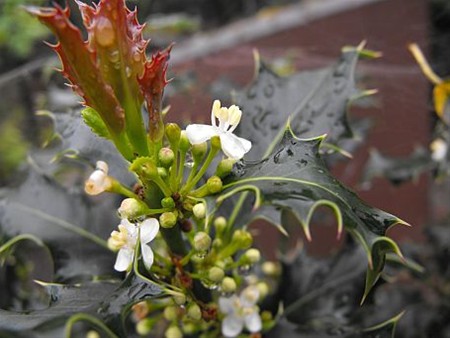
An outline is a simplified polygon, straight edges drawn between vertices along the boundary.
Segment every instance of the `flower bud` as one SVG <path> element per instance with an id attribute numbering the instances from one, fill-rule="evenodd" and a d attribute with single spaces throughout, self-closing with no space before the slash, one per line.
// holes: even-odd
<path id="1" fill-rule="evenodd" d="M 211 245 L 211 238 L 207 233 L 203 232 L 198 232 L 194 237 L 193 245 L 195 250 L 198 251 L 208 251 Z"/>
<path id="2" fill-rule="evenodd" d="M 153 179 L 159 177 L 158 169 L 157 168 L 153 162 L 153 160 L 147 157 L 141 157 L 133 161 L 129 168 L 131 172 L 132 171 L 138 174 L 138 176 L 143 177 L 149 179 Z"/>
<path id="3" fill-rule="evenodd" d="M 186 199 L 185 199 L 182 204 L 184 209 L 188 211 L 192 211 L 193 209 L 193 205 L 194 207 L 192 200 Z"/>
<path id="4" fill-rule="evenodd" d="M 173 164 L 175 157 L 175 155 L 172 149 L 165 147 L 163 148 L 161 148 L 158 153 L 158 159 L 163 167 L 168 168 Z"/>
<path id="5" fill-rule="evenodd" d="M 260 282 L 256 284 L 256 285 L 259 291 L 260 299 L 263 299 L 268 295 L 269 291 L 269 287 L 267 283 L 263 282 Z"/>
<path id="6" fill-rule="evenodd" d="M 171 209 L 175 208 L 175 203 L 172 197 L 166 197 L 161 200 L 161 205 L 163 208 L 167 208 Z"/>
<path id="7" fill-rule="evenodd" d="M 173 299 L 176 304 L 180 306 L 184 305 L 186 302 L 186 297 L 185 295 L 181 293 L 177 293 L 177 294 L 173 296 Z"/>
<path id="8" fill-rule="evenodd" d="M 90 195 L 97 195 L 101 193 L 109 190 L 112 186 L 112 181 L 108 174 L 108 167 L 107 163 L 99 160 L 96 164 L 96 168 L 94 172 L 93 172 L 85 183 L 85 192 Z"/>
<path id="9" fill-rule="evenodd" d="M 155 323 L 154 319 L 150 318 L 146 318 L 139 321 L 136 326 L 136 331 L 139 335 L 144 336 L 145 336 L 151 333 L 152 330 Z"/>
<path id="10" fill-rule="evenodd" d="M 213 282 L 218 283 L 222 281 L 225 275 L 224 270 L 218 267 L 212 267 L 208 272 L 208 278 Z"/>
<path id="11" fill-rule="evenodd" d="M 207 151 L 207 143 L 205 142 L 193 145 L 191 150 L 194 161 L 194 162 L 198 163 L 201 162 Z"/>
<path id="12" fill-rule="evenodd" d="M 190 149 L 191 145 L 188 138 L 185 130 L 184 129 L 181 133 L 180 139 L 179 146 L 180 151 L 185 152 L 186 152 Z"/>
<path id="13" fill-rule="evenodd" d="M 163 313 L 165 319 L 169 321 L 173 321 L 177 319 L 178 318 L 178 314 L 177 307 L 173 306 L 166 306 Z"/>
<path id="14" fill-rule="evenodd" d="M 101 338 L 100 334 L 96 331 L 95 330 L 91 330 L 87 332 L 86 337 L 87 338 Z"/>
<path id="15" fill-rule="evenodd" d="M 216 250 L 220 249 L 223 245 L 223 243 L 222 239 L 219 238 L 215 238 L 212 243 L 213 248 L 217 249 Z"/>
<path id="16" fill-rule="evenodd" d="M 223 184 L 221 179 L 217 176 L 213 176 L 208 179 L 206 184 L 207 184 L 208 191 L 212 194 L 214 194 L 220 192 L 222 189 Z"/>
<path id="17" fill-rule="evenodd" d="M 216 173 L 215 173 L 218 177 L 222 178 L 230 174 L 234 164 L 236 161 L 233 159 L 227 158 L 229 159 L 224 159 L 220 161 L 216 169 Z"/>
<path id="18" fill-rule="evenodd" d="M 182 332 L 181 331 L 178 327 L 173 325 L 168 328 L 165 333 L 165 338 L 182 338 L 183 336 Z"/>
<path id="19" fill-rule="evenodd" d="M 226 277 L 222 280 L 221 287 L 222 291 L 226 293 L 231 293 L 235 292 L 237 287 L 236 283 L 234 279 L 230 277 Z"/>
<path id="20" fill-rule="evenodd" d="M 198 304 L 194 303 L 193 303 L 188 307 L 187 311 L 187 315 L 191 318 L 195 320 L 200 320 L 202 317 L 202 313 L 200 308 Z"/>
<path id="21" fill-rule="evenodd" d="M 183 325 L 183 332 L 188 335 L 193 335 L 197 330 L 197 328 L 195 324 L 191 322 L 184 322 Z"/>
<path id="22" fill-rule="evenodd" d="M 273 316 L 271 312 L 269 311 L 262 311 L 261 314 L 261 318 L 263 322 L 273 321 L 271 320 L 273 320 Z"/>
<path id="23" fill-rule="evenodd" d="M 181 130 L 179 126 L 175 123 L 167 123 L 165 129 L 166 136 L 169 141 L 170 144 L 173 145 L 178 146 L 180 139 L 181 134 Z"/>
<path id="24" fill-rule="evenodd" d="M 244 250 L 245 249 L 249 248 L 252 244 L 253 242 L 253 238 L 251 234 L 247 231 L 243 230 L 236 230 L 233 234 L 232 238 L 232 242 L 234 242 L 239 248 Z"/>
<path id="25" fill-rule="evenodd" d="M 258 249 L 252 248 L 248 250 L 247 250 L 244 255 L 248 262 L 253 264 L 259 262 L 261 257 L 260 251 Z"/>
<path id="26" fill-rule="evenodd" d="M 206 214 L 206 209 L 205 204 L 201 202 L 195 205 L 192 210 L 193 213 L 196 218 L 201 219 L 205 218 Z"/>
<path id="27" fill-rule="evenodd" d="M 159 217 L 160 225 L 164 228 L 171 228 L 175 226 L 177 221 L 177 217 L 175 213 L 173 212 L 165 212 Z"/>
<path id="28" fill-rule="evenodd" d="M 167 177 L 167 172 L 166 168 L 162 167 L 157 167 L 157 172 L 160 177 L 164 179 L 165 178 Z"/>
<path id="29" fill-rule="evenodd" d="M 281 269 L 280 265 L 274 262 L 264 262 L 261 267 L 264 274 L 271 277 L 278 277 L 281 273 Z"/>
<path id="30" fill-rule="evenodd" d="M 145 204 L 141 202 L 134 198 L 127 198 L 122 201 L 122 202 L 118 210 L 118 212 L 121 218 L 133 219 L 134 218 L 141 216 L 145 214 L 147 208 Z"/>
<path id="31" fill-rule="evenodd" d="M 222 216 L 218 217 L 214 220 L 214 225 L 218 234 L 221 234 L 225 229 L 227 225 L 227 220 Z"/>

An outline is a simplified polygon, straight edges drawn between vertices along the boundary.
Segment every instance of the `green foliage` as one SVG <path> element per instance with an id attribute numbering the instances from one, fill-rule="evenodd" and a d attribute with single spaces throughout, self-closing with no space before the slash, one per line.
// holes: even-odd
<path id="1" fill-rule="evenodd" d="M 48 30 L 44 27 L 35 19 L 31 19 L 29 15 L 20 7 L 23 5 L 42 5 L 45 0 L 5 0 L 0 3 L 0 47 L 4 47 L 9 50 L 15 55 L 23 58 L 28 56 L 36 41 L 43 38 L 48 34 Z"/>

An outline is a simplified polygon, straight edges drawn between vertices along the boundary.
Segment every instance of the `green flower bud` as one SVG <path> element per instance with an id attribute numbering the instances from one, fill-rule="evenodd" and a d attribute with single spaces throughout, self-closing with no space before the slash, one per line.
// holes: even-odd
<path id="1" fill-rule="evenodd" d="M 237 285 L 234 279 L 230 277 L 226 277 L 222 280 L 221 287 L 222 291 L 226 293 L 232 293 L 236 291 Z"/>
<path id="2" fill-rule="evenodd" d="M 172 197 L 166 197 L 161 200 L 161 206 L 164 208 L 168 208 L 172 209 L 175 208 L 175 203 Z"/>
<path id="3" fill-rule="evenodd" d="M 165 147 L 163 148 L 161 148 L 158 153 L 158 158 L 160 162 L 163 167 L 168 168 L 173 164 L 175 157 L 175 155 L 172 149 Z"/>
<path id="4" fill-rule="evenodd" d="M 263 322 L 273 321 L 271 320 L 273 320 L 273 316 L 271 312 L 269 311 L 262 311 L 261 314 L 261 318 Z"/>
<path id="5" fill-rule="evenodd" d="M 188 307 L 187 311 L 187 315 L 191 318 L 195 320 L 200 320 L 202 317 L 202 313 L 200 308 L 198 304 L 194 303 L 193 303 Z"/>
<path id="6" fill-rule="evenodd" d="M 136 326 L 136 331 L 139 335 L 144 336 L 145 336 L 151 333 L 152 330 L 155 323 L 156 322 L 152 319 L 150 318 L 146 318 L 139 321 Z"/>
<path id="7" fill-rule="evenodd" d="M 196 218 L 201 219 L 205 218 L 206 214 L 206 209 L 205 204 L 201 202 L 195 205 L 192 210 L 193 213 Z"/>
<path id="8" fill-rule="evenodd" d="M 280 265 L 274 262 L 264 262 L 262 265 L 262 270 L 265 275 L 272 277 L 278 277 L 281 273 L 281 269 Z"/>
<path id="9" fill-rule="evenodd" d="M 221 178 L 222 178 L 230 174 L 234 164 L 236 161 L 232 159 L 224 159 L 220 161 L 216 169 L 216 175 Z"/>
<path id="10" fill-rule="evenodd" d="M 222 216 L 218 217 L 214 220 L 214 225 L 218 234 L 221 234 L 225 229 L 227 225 L 227 220 Z"/>
<path id="11" fill-rule="evenodd" d="M 166 306 L 163 313 L 165 319 L 169 321 L 173 321 L 177 319 L 178 317 L 178 311 L 176 306 Z"/>
<path id="12" fill-rule="evenodd" d="M 91 330 L 87 332 L 86 337 L 87 338 L 101 338 L 100 334 L 96 331 L 95 330 Z"/>
<path id="13" fill-rule="evenodd" d="M 225 275 L 224 270 L 218 267 L 212 267 L 208 272 L 208 278 L 213 282 L 214 282 L 218 283 L 222 281 Z"/>
<path id="14" fill-rule="evenodd" d="M 213 248 L 218 249 L 219 249 L 223 246 L 223 242 L 222 239 L 218 238 L 216 238 L 214 239 L 212 244 Z"/>
<path id="15" fill-rule="evenodd" d="M 212 149 L 221 149 L 221 144 L 220 137 L 218 136 L 213 136 L 211 139 L 211 145 Z"/>
<path id="16" fill-rule="evenodd" d="M 191 150 L 194 161 L 194 162 L 198 163 L 201 162 L 205 155 L 207 151 L 208 147 L 206 142 L 203 142 L 203 143 L 192 145 L 192 149 Z"/>
<path id="17" fill-rule="evenodd" d="M 146 211 L 146 209 L 148 209 L 144 203 L 134 198 L 127 198 L 122 201 L 122 202 L 118 210 L 118 212 L 121 218 L 125 218 L 130 219 L 138 217 L 144 215 Z"/>
<path id="18" fill-rule="evenodd" d="M 184 305 L 186 302 L 186 297 L 185 295 L 181 293 L 177 293 L 177 294 L 173 296 L 173 299 L 176 304 L 180 306 Z"/>
<path id="19" fill-rule="evenodd" d="M 252 248 L 248 250 L 244 253 L 245 257 L 249 262 L 253 264 L 259 262 L 261 257 L 260 251 L 258 249 Z"/>
<path id="20" fill-rule="evenodd" d="M 212 194 L 214 194 L 220 192 L 222 189 L 223 184 L 221 179 L 217 176 L 213 176 L 208 179 L 206 184 L 207 184 L 208 191 Z"/>
<path id="21" fill-rule="evenodd" d="M 173 212 L 165 212 L 159 217 L 160 225 L 164 228 L 171 228 L 175 226 L 177 221 L 177 217 L 175 213 Z"/>
<path id="22" fill-rule="evenodd" d="M 186 131 L 182 130 L 184 131 L 181 131 L 180 141 L 179 146 L 180 151 L 185 152 L 186 152 L 190 149 L 191 145 L 187 136 Z"/>
<path id="23" fill-rule="evenodd" d="M 268 295 L 269 291 L 269 287 L 267 283 L 263 282 L 260 282 L 256 284 L 256 285 L 259 291 L 259 295 L 260 299 L 263 299 Z"/>
<path id="24" fill-rule="evenodd" d="M 162 167 L 157 167 L 157 171 L 159 176 L 162 178 L 166 178 L 168 174 L 166 168 Z"/>
<path id="25" fill-rule="evenodd" d="M 193 209 L 193 205 L 194 207 L 192 200 L 185 199 L 187 200 L 184 200 L 182 204 L 184 209 L 188 211 L 192 211 Z"/>
<path id="26" fill-rule="evenodd" d="M 165 129 L 166 136 L 169 141 L 170 144 L 173 145 L 178 146 L 180 140 L 181 134 L 181 130 L 179 126 L 175 123 L 167 123 Z"/>
<path id="27" fill-rule="evenodd" d="M 194 334 L 197 330 L 197 329 L 196 325 L 190 322 L 187 322 L 183 323 L 183 332 L 188 335 L 190 335 Z"/>
<path id="28" fill-rule="evenodd" d="M 243 250 L 248 248 L 252 245 L 253 241 L 253 237 L 252 236 L 248 231 L 242 230 L 236 230 L 233 234 L 232 238 L 232 242 L 234 242 L 239 248 Z"/>
<path id="29" fill-rule="evenodd" d="M 205 251 L 209 250 L 212 241 L 210 236 L 207 233 L 203 232 L 199 232 L 194 236 L 193 245 L 195 250 L 198 251 Z"/>
<path id="30" fill-rule="evenodd" d="M 171 326 L 166 330 L 165 334 L 165 338 L 182 338 L 183 336 L 183 335 L 180 329 L 176 326 Z"/>
<path id="31" fill-rule="evenodd" d="M 159 177 L 158 171 L 152 159 L 148 157 L 140 157 L 133 161 L 129 168 L 132 171 L 138 174 L 138 176 L 143 177 L 149 179 L 154 179 L 155 177 Z"/>

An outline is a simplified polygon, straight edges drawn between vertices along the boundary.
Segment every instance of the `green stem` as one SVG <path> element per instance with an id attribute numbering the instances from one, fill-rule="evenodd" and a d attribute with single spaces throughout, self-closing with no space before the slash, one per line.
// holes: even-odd
<path id="1" fill-rule="evenodd" d="M 245 193 L 242 193 L 233 209 L 232 213 L 229 218 L 228 220 L 226 232 L 227 236 L 229 234 L 241 209 L 248 195 L 248 192 L 243 192 Z"/>
<path id="2" fill-rule="evenodd" d="M 115 133 L 110 132 L 111 139 L 117 149 L 126 160 L 131 161 L 133 160 L 134 156 L 132 149 L 130 149 L 130 143 L 126 134 L 127 133 L 121 133 L 117 135 L 113 134 Z"/>
<path id="3" fill-rule="evenodd" d="M 181 189 L 181 193 L 182 195 L 190 191 L 197 183 L 203 176 L 209 167 L 219 150 L 219 148 L 211 147 L 211 148 L 205 161 L 199 171 L 190 182 L 186 182 L 185 186 Z"/>
<path id="4" fill-rule="evenodd" d="M 186 152 L 184 151 L 180 151 L 180 159 L 178 172 L 177 179 L 177 186 L 179 186 L 181 185 L 184 173 L 184 169 L 186 157 Z"/>
<path id="5" fill-rule="evenodd" d="M 66 323 L 65 330 L 65 336 L 66 338 L 70 338 L 72 335 L 72 328 L 75 323 L 81 321 L 85 321 L 102 330 L 108 337 L 115 338 L 120 338 L 109 329 L 103 322 L 96 318 L 90 315 L 83 313 L 78 313 L 70 317 Z"/>
<path id="6" fill-rule="evenodd" d="M 173 151 L 175 156 L 174 161 L 170 169 L 169 178 L 170 186 L 173 192 L 177 190 L 177 181 L 178 161 L 178 156 L 179 158 L 178 151 L 178 146 L 174 145 L 173 144 L 172 149 Z"/>
<path id="7" fill-rule="evenodd" d="M 121 184 L 121 183 L 114 179 L 112 179 L 112 185 L 109 191 L 115 193 L 120 194 L 129 198 L 133 198 L 139 200 L 140 200 L 139 196 Z"/>

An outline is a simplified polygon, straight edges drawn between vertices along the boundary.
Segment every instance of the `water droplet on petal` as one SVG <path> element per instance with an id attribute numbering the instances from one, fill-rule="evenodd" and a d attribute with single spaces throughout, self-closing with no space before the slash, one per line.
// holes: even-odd
<path id="1" fill-rule="evenodd" d="M 110 20 L 104 17 L 100 17 L 97 22 L 95 26 L 95 37 L 98 44 L 103 47 L 107 47 L 113 45 L 115 41 L 115 32 L 112 24 Z"/>

